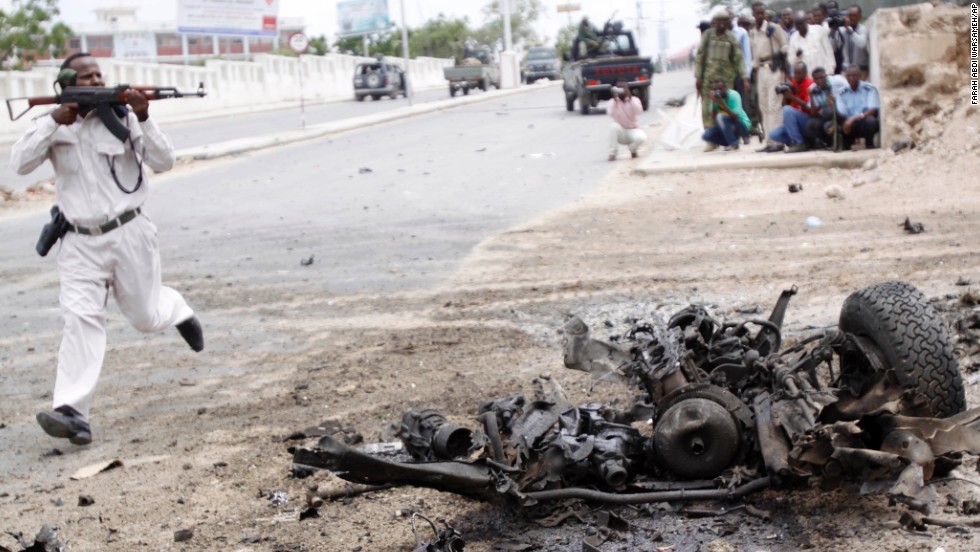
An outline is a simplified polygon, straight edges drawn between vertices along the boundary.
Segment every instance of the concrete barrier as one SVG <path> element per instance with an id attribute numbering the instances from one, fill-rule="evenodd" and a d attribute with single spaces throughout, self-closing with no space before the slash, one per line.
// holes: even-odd
<path id="1" fill-rule="evenodd" d="M 878 87 L 881 98 L 881 145 L 888 148 L 893 141 L 905 138 L 921 143 L 938 137 L 967 89 L 968 33 L 968 7 L 923 3 L 902 7 L 876 10 L 867 23 L 869 31 L 870 81 Z"/>
<path id="2" fill-rule="evenodd" d="M 259 106 L 274 106 L 299 100 L 301 91 L 303 99 L 310 102 L 339 100 L 353 97 L 352 78 L 356 64 L 371 58 L 338 54 L 292 57 L 262 54 L 254 56 L 252 61 L 207 60 L 202 67 L 127 61 L 122 59 L 100 58 L 99 63 L 107 83 L 178 86 L 181 90 L 194 91 L 203 82 L 209 95 L 201 100 L 158 102 L 153 105 L 154 116 L 165 122 L 202 115 L 216 115 L 224 111 Z M 3 99 L 30 96 L 53 96 L 52 84 L 57 74 L 56 68 L 36 68 L 29 71 L 0 71 L 0 94 Z M 417 89 L 438 86 L 444 83 L 442 68 L 453 65 L 453 60 L 421 57 L 410 60 L 408 69 L 412 86 Z M 29 125 L 33 112 L 18 121 L 11 121 L 5 116 L 0 116 L 0 138 L 20 135 Z M 44 110 L 35 110 L 38 116 Z"/>

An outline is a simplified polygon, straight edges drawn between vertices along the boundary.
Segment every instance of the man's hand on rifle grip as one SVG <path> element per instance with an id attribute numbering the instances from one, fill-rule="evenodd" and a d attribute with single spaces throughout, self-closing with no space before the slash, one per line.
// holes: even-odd
<path id="1" fill-rule="evenodd" d="M 146 97 L 140 92 L 134 89 L 127 89 L 124 93 L 125 101 L 130 106 L 140 122 L 146 121 L 148 117 L 148 107 L 149 103 Z"/>
<path id="2" fill-rule="evenodd" d="M 77 103 L 66 103 L 58 106 L 51 114 L 52 118 L 59 124 L 64 125 L 72 125 L 76 120 L 78 115 L 79 107 Z"/>

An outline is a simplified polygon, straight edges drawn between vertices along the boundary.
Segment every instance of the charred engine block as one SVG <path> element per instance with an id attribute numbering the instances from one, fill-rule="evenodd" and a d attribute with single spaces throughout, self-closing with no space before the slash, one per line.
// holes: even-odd
<path id="1" fill-rule="evenodd" d="M 428 461 L 440 459 L 448 460 L 463 456 L 474 450 L 474 432 L 468 428 L 450 423 L 439 413 L 430 409 L 411 409 L 404 414 L 398 436 L 402 441 L 406 449 L 415 459 Z"/>

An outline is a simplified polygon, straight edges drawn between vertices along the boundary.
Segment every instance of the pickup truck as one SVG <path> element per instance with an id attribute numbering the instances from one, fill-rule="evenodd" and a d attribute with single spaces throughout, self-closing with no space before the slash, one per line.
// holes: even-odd
<path id="1" fill-rule="evenodd" d="M 485 91 L 492 85 L 499 88 L 500 77 L 498 68 L 492 61 L 489 50 L 485 48 L 472 49 L 467 47 L 462 61 L 454 67 L 444 68 L 444 77 L 448 81 L 450 95 L 454 97 L 459 90 L 465 95 L 471 90 L 476 88 Z"/>
<path id="2" fill-rule="evenodd" d="M 563 70 L 563 91 L 567 111 L 573 111 L 575 101 L 579 101 L 579 110 L 584 116 L 601 101 L 611 100 L 613 86 L 620 81 L 626 81 L 633 95 L 639 98 L 644 110 L 649 110 L 649 96 L 654 69 L 650 58 L 640 56 L 632 32 L 623 29 L 621 23 L 607 23 L 602 31 L 599 47 L 591 51 L 576 37 L 572 44 L 571 54 L 565 54 L 568 62 Z"/>

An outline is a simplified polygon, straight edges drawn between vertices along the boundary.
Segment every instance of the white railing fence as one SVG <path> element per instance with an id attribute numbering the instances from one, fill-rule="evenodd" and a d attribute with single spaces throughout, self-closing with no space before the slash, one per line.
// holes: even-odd
<path id="1" fill-rule="evenodd" d="M 203 82 L 208 96 L 201 100 L 153 103 L 153 114 L 161 120 L 180 118 L 197 114 L 214 114 L 226 110 L 292 102 L 300 99 L 300 76 L 302 72 L 302 98 L 307 101 L 327 101 L 353 98 L 352 81 L 355 65 L 370 58 L 338 54 L 292 57 L 258 54 L 250 61 L 207 60 L 203 67 L 131 61 L 100 57 L 99 62 L 107 84 L 123 83 L 141 85 L 175 86 L 184 91 L 193 91 Z M 26 71 L 0 71 L 0 95 L 3 99 L 30 96 L 53 96 L 52 84 L 57 74 L 57 68 L 41 67 Z M 414 89 L 438 86 L 444 82 L 442 68 L 452 65 L 453 60 L 421 57 L 410 61 L 409 72 Z M 27 128 L 35 111 L 13 123 L 6 115 L 0 116 L 0 136 L 16 134 Z M 36 108 L 36 114 L 44 113 Z"/>

